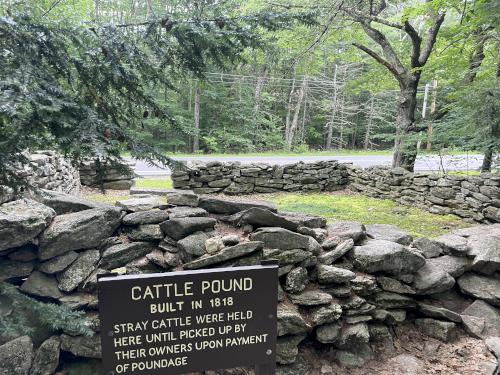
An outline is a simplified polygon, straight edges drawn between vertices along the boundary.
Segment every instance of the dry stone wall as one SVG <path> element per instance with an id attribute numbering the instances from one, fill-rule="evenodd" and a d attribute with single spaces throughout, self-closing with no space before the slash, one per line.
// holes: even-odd
<path id="1" fill-rule="evenodd" d="M 0 373 L 21 375 L 36 374 L 98 374 L 100 365 L 99 317 L 97 311 L 97 275 L 119 268 L 127 274 L 160 273 L 176 270 L 253 265 L 264 259 L 275 259 L 279 261 L 278 306 L 278 343 L 277 350 L 278 374 L 305 374 L 305 366 L 297 361 L 299 352 L 312 347 L 319 351 L 329 351 L 335 360 L 343 366 L 361 366 L 375 355 L 374 348 L 381 345 L 391 351 L 394 325 L 413 324 L 423 333 L 443 341 L 452 341 L 464 329 L 472 335 L 488 340 L 495 349 L 500 332 L 500 224 L 472 227 L 433 239 L 413 239 L 409 234 L 391 225 L 364 225 L 360 223 L 340 221 L 329 224 L 320 217 L 278 211 L 274 205 L 266 202 L 231 201 L 180 191 L 170 191 L 165 198 L 141 195 L 117 202 L 116 206 L 103 205 L 54 194 L 41 200 L 22 199 L 0 205 L 0 286 L 10 285 L 23 294 L 40 301 L 55 303 L 83 313 L 93 334 L 85 336 L 70 328 L 36 330 L 36 334 L 17 336 L 0 330 Z M 17 318 L 22 312 L 10 298 L 0 295 L 2 321 Z"/>
<path id="2" fill-rule="evenodd" d="M 332 161 L 322 161 L 308 164 L 301 162 L 284 166 L 262 163 L 242 164 L 238 162 L 219 162 L 215 161 L 206 163 L 200 162 L 189 162 L 185 170 L 173 171 L 172 176 L 174 187 L 181 189 L 190 189 L 199 194 L 222 193 L 233 195 L 260 193 L 269 193 L 281 191 L 293 192 L 298 191 L 310 192 L 321 191 L 331 191 L 343 189 L 348 181 L 347 165 Z"/>
<path id="3" fill-rule="evenodd" d="M 411 173 L 401 168 L 376 167 L 364 168 L 353 168 L 349 169 L 350 189 L 360 192 L 371 197 L 391 199 L 402 204 L 418 207 L 436 214 L 453 214 L 461 217 L 479 222 L 500 222 L 500 175 L 486 173 L 479 175 L 448 175 L 444 176 L 430 173 Z"/>
<path id="4" fill-rule="evenodd" d="M 33 186 L 39 189 L 48 190 L 73 195 L 79 195 L 81 187 L 79 171 L 72 165 L 70 161 L 54 151 L 46 150 L 48 151 L 38 151 L 28 155 L 30 162 L 21 169 L 18 170 L 18 177 L 27 180 Z M 0 185 L 0 204 L 8 201 L 14 198 L 11 189 Z"/>
<path id="5" fill-rule="evenodd" d="M 134 179 L 136 176 L 133 170 L 134 163 L 123 160 L 120 164 L 111 165 L 104 160 L 99 162 L 98 166 L 95 160 L 88 160 L 79 165 L 80 178 L 83 186 L 96 187 L 115 190 L 129 190 L 134 184 Z"/>
<path id="6" fill-rule="evenodd" d="M 372 197 L 390 199 L 402 204 L 414 206 L 438 214 L 454 214 L 466 219 L 482 223 L 500 222 L 500 174 L 484 174 L 471 176 L 459 175 L 441 175 L 429 173 L 411 173 L 401 168 L 393 168 L 377 166 L 364 169 L 335 161 L 321 161 L 310 163 L 298 163 L 287 165 L 250 164 L 213 162 L 205 163 L 198 162 L 188 164 L 186 170 L 174 171 L 172 175 L 174 186 L 179 189 L 190 189 L 199 194 L 220 193 L 232 195 L 286 191 L 291 192 L 312 192 L 342 190 L 347 188 Z"/>

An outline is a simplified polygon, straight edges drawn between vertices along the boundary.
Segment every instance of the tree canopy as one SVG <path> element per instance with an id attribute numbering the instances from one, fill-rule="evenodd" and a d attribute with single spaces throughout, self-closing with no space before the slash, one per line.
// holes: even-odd
<path id="1" fill-rule="evenodd" d="M 26 162 L 24 152 L 30 149 L 55 148 L 75 159 L 104 156 L 114 161 L 124 152 L 160 165 L 175 164 L 164 152 L 244 152 L 248 151 L 362 148 L 396 149 L 394 164 L 412 169 L 418 146 L 432 148 L 457 147 L 485 152 L 491 161 L 499 147 L 498 101 L 500 68 L 499 3 L 493 0 L 455 1 L 401 1 L 389 4 L 384 1 L 341 2 L 284 0 L 268 1 L 181 1 L 139 0 L 131 2 L 123 0 L 33 1 L 2 2 L 0 27 L 0 184 L 12 186 L 19 182 L 18 165 Z"/>

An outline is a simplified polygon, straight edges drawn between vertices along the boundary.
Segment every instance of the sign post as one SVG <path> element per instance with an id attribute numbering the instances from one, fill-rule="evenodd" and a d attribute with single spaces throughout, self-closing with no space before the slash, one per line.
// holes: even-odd
<path id="1" fill-rule="evenodd" d="M 270 375 L 275 373 L 277 325 L 276 319 L 278 266 L 274 264 L 266 264 L 259 266 L 239 267 L 140 275 L 114 276 L 103 276 L 98 279 L 103 365 L 103 375 L 129 374 L 136 375 L 176 375 L 190 372 L 230 368 L 240 366 L 255 366 L 257 375 Z"/>

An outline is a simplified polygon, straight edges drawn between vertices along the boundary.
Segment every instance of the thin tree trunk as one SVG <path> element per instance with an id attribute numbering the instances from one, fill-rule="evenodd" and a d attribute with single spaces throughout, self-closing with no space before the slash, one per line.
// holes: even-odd
<path id="1" fill-rule="evenodd" d="M 370 105 L 369 116 L 365 135 L 364 144 L 364 150 L 368 150 L 370 145 L 370 141 L 372 124 L 373 119 L 374 101 L 373 94 L 370 98 Z"/>
<path id="2" fill-rule="evenodd" d="M 193 148 L 193 152 L 196 153 L 199 151 L 199 145 L 200 123 L 200 112 L 201 90 L 199 86 L 199 84 L 196 88 L 195 96 L 194 115 L 194 127 Z"/>
<path id="3" fill-rule="evenodd" d="M 293 98 L 295 87 L 295 75 L 292 81 L 292 86 L 291 90 L 289 94 L 288 106 L 287 111 L 285 123 L 285 143 L 287 144 L 288 142 L 290 126 L 290 122 L 291 110 Z"/>
<path id="4" fill-rule="evenodd" d="M 295 132 L 298 126 L 299 116 L 302 103 L 304 98 L 305 90 L 307 82 L 306 78 L 304 77 L 301 88 L 300 88 L 296 105 L 294 111 L 294 116 L 290 125 L 286 147 L 287 150 L 291 150 L 292 148 Z"/>
<path id="5" fill-rule="evenodd" d="M 327 133 L 326 144 L 325 146 L 327 150 L 331 149 L 332 140 L 333 136 L 333 128 L 334 120 L 336 115 L 337 107 L 337 78 L 338 66 L 336 63 L 335 66 L 333 84 L 333 96 L 331 100 L 332 104 L 332 108 L 331 113 L 330 120 L 327 125 Z"/>
<path id="6" fill-rule="evenodd" d="M 438 82 L 437 80 L 433 80 L 432 95 L 431 107 L 430 111 L 431 115 L 431 119 L 433 119 L 433 115 L 436 111 L 437 90 Z M 429 122 L 427 133 L 428 138 L 426 147 L 427 151 L 431 151 L 432 149 L 433 124 L 432 122 Z"/>

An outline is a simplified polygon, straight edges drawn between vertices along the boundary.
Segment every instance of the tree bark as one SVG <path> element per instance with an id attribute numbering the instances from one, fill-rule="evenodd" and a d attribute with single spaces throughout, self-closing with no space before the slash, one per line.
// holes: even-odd
<path id="1" fill-rule="evenodd" d="M 484 156 L 481 168 L 481 172 L 490 172 L 491 170 L 493 157 L 494 151 L 492 147 L 488 147 L 484 153 Z"/>
<path id="2" fill-rule="evenodd" d="M 410 171 L 413 171 L 417 153 L 416 141 L 412 138 L 416 131 L 415 122 L 415 112 L 417 101 L 416 97 L 418 85 L 419 77 L 411 77 L 405 83 L 400 85 L 400 91 L 397 116 L 396 119 L 396 135 L 392 167 L 401 167 Z"/>
<path id="3" fill-rule="evenodd" d="M 290 125 L 286 144 L 286 148 L 288 151 L 292 149 L 293 142 L 296 130 L 298 126 L 299 116 L 302 103 L 304 98 L 307 81 L 305 77 L 304 78 L 301 87 L 299 91 L 297 102 L 294 111 L 294 116 Z"/>
<path id="4" fill-rule="evenodd" d="M 374 101 L 373 94 L 370 98 L 370 105 L 369 116 L 366 130 L 365 134 L 364 145 L 364 150 L 368 150 L 370 146 L 370 140 L 372 127 L 373 117 L 374 105 Z"/>
<path id="5" fill-rule="evenodd" d="M 200 112 L 201 90 L 199 86 L 199 84 L 196 88 L 195 96 L 194 115 L 194 127 L 193 148 L 192 146 L 193 153 L 197 153 L 199 150 L 199 146 L 200 124 Z"/>
<path id="6" fill-rule="evenodd" d="M 336 63 L 335 66 L 333 84 L 333 95 L 331 101 L 332 104 L 330 121 L 327 124 L 327 133 L 326 144 L 325 146 L 327 150 L 331 149 L 332 145 L 333 131 L 333 126 L 336 115 L 337 107 L 337 78 L 338 66 Z"/>

